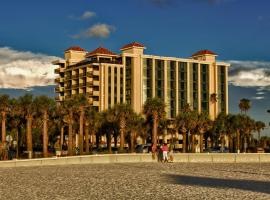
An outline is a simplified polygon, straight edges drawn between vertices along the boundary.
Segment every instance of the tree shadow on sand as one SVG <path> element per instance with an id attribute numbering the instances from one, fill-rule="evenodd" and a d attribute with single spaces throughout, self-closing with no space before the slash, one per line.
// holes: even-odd
<path id="1" fill-rule="evenodd" d="M 177 184 L 195 186 L 209 187 L 214 188 L 235 189 L 248 190 L 246 191 L 259 192 L 269 194 L 270 194 L 270 181 L 264 181 L 246 180 L 226 179 L 215 178 L 207 177 L 190 176 L 180 175 L 173 175 L 171 174 L 166 176 L 169 178 L 169 183 Z"/>

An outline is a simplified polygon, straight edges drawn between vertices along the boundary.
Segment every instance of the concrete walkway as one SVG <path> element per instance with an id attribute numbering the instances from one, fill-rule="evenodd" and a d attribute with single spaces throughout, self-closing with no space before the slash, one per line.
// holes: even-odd
<path id="1" fill-rule="evenodd" d="M 56 165 L 79 164 L 93 164 L 116 163 L 142 163 L 157 162 L 157 160 L 153 160 L 151 154 L 106 154 L 104 155 L 96 155 L 76 156 L 55 158 L 30 159 L 21 160 L 1 161 L 0 163 L 0 167 L 10 167 L 33 166 L 43 166 Z M 210 154 L 206 153 L 198 154 L 188 153 L 184 154 L 178 153 L 174 155 L 174 162 L 185 163 L 270 163 L 270 154 L 265 153 L 259 154 L 251 154 L 247 153 L 243 154 L 219 153 L 212 153 Z"/>

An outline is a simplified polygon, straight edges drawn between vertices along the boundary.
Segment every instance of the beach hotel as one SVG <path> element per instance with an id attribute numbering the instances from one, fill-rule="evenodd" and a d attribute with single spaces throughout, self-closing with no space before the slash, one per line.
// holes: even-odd
<path id="1" fill-rule="evenodd" d="M 207 50 L 198 51 L 188 58 L 167 57 L 144 54 L 145 46 L 136 42 L 121 47 L 121 53 L 117 54 L 105 48 L 100 47 L 90 52 L 77 46 L 66 49 L 64 54 L 65 60 L 57 60 L 52 63 L 60 66 L 54 71 L 59 75 L 56 79 L 57 86 L 54 92 L 58 93 L 56 100 L 61 101 L 76 94 L 86 94 L 89 98 L 89 102 L 99 111 L 105 110 L 117 103 L 129 103 L 136 112 L 141 112 L 143 105 L 147 98 L 158 97 L 163 99 L 166 106 L 167 118 L 174 118 L 188 103 L 194 111 L 195 110 L 208 112 L 212 120 L 221 112 L 228 113 L 228 70 L 229 64 L 216 61 L 217 54 L 211 51 Z"/>
<path id="2" fill-rule="evenodd" d="M 120 47 L 120 54 L 115 53 L 105 48 L 101 47 L 89 52 L 81 47 L 75 46 L 66 49 L 64 53 L 64 60 L 57 60 L 52 63 L 59 66 L 54 72 L 59 75 L 56 79 L 57 86 L 54 92 L 58 93 L 56 100 L 61 102 L 73 95 L 80 94 L 88 95 L 90 104 L 98 111 L 102 111 L 114 106 L 114 104 L 121 103 L 128 103 L 138 113 L 142 112 L 143 105 L 147 98 L 158 97 L 162 99 L 166 105 L 166 113 L 168 119 L 172 119 L 189 104 L 193 110 L 197 110 L 200 112 L 208 112 L 211 119 L 215 119 L 220 112 L 228 113 L 228 68 L 230 64 L 216 61 L 217 54 L 209 50 L 202 50 L 195 53 L 188 58 L 168 57 L 144 54 L 146 47 L 138 42 L 134 42 Z"/>

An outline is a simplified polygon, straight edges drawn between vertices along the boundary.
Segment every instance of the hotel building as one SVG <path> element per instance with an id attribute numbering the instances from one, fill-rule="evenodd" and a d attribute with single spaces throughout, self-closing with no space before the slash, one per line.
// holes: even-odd
<path id="1" fill-rule="evenodd" d="M 57 94 L 56 101 L 62 101 L 76 94 L 85 94 L 89 97 L 89 101 L 96 110 L 100 111 L 105 110 L 113 106 L 117 103 L 129 103 L 137 113 L 142 111 L 143 105 L 147 98 L 160 97 L 166 105 L 167 118 L 174 118 L 188 104 L 195 110 L 208 112 L 212 120 L 221 112 L 228 113 L 228 70 L 229 64 L 216 61 L 217 55 L 211 51 L 207 50 L 198 51 L 188 58 L 167 57 L 144 54 L 145 46 L 136 42 L 124 46 L 120 49 L 121 53 L 117 54 L 105 48 L 100 47 L 90 52 L 80 47 L 71 47 L 66 50 L 64 54 L 64 60 L 57 60 L 52 63 L 59 66 L 54 72 L 59 75 L 55 80 L 57 84 L 55 91 Z"/>

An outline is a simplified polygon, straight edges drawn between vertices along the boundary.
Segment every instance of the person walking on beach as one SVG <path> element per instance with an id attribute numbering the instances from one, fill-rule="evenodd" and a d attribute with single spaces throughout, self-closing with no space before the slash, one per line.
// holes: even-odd
<path id="1" fill-rule="evenodd" d="M 168 162 L 168 147 L 166 143 L 164 143 L 162 147 L 163 157 L 163 162 Z"/>

